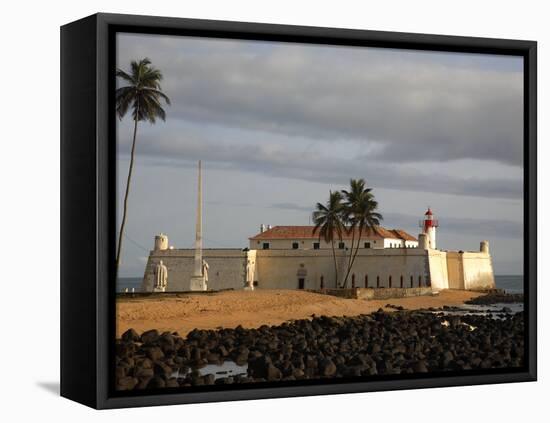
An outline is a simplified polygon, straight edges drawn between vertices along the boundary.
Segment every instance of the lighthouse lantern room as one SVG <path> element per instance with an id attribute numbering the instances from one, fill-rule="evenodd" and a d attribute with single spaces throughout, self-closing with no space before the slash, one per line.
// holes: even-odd
<path id="1" fill-rule="evenodd" d="M 439 225 L 438 220 L 434 217 L 433 213 L 429 207 L 424 216 L 423 220 L 420 221 L 419 225 L 422 229 L 422 232 L 428 237 L 429 248 L 436 249 L 436 229 Z"/>

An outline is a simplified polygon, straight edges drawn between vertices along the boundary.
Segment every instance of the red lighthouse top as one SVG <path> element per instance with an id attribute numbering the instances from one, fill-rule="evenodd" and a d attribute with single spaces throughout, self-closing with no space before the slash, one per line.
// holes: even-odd
<path id="1" fill-rule="evenodd" d="M 435 228 L 439 226 L 438 220 L 433 218 L 433 213 L 430 207 L 429 209 L 425 212 L 425 216 L 424 219 L 419 222 L 419 226 L 422 228 L 424 233 L 427 233 L 429 228 Z"/>

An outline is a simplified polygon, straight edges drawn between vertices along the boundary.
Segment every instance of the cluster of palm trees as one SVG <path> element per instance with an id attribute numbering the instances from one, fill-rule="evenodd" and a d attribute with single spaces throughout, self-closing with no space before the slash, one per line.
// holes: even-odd
<path id="1" fill-rule="evenodd" d="M 326 204 L 317 203 L 315 210 L 312 214 L 313 221 L 315 225 L 314 232 L 319 232 L 319 239 L 331 244 L 334 262 L 336 285 L 345 288 L 359 249 L 362 237 L 365 232 L 378 226 L 383 219 L 382 215 L 377 212 L 378 204 L 372 192 L 372 188 L 368 188 L 364 179 L 351 179 L 349 190 L 329 191 L 329 198 Z M 344 234 L 351 234 L 351 243 L 350 252 L 347 258 L 347 267 L 343 281 L 339 285 L 338 270 L 335 248 L 335 240 L 342 241 Z"/>

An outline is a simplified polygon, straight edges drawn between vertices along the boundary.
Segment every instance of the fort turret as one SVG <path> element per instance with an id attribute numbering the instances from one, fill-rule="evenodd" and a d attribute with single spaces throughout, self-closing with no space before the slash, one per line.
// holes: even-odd
<path id="1" fill-rule="evenodd" d="M 489 254 L 489 241 L 485 240 L 480 242 L 480 252 L 487 254 Z"/>
<path id="2" fill-rule="evenodd" d="M 168 238 L 166 234 L 160 233 L 160 234 L 155 236 L 154 249 L 156 251 L 160 251 L 167 250 L 168 248 Z"/>

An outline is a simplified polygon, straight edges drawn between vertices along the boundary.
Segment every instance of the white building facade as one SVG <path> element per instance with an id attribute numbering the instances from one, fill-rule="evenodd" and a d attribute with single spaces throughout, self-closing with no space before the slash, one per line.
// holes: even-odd
<path id="1" fill-rule="evenodd" d="M 431 247 L 435 244 L 435 231 L 419 234 L 419 240 L 403 230 L 378 227 L 361 233 L 343 233 L 341 240 L 336 236 L 333 255 L 332 244 L 320 239 L 313 226 L 280 226 L 268 227 L 262 225 L 260 232 L 249 239 L 249 247 L 244 249 L 202 249 L 202 256 L 209 266 L 208 290 L 237 289 L 308 289 L 338 288 L 342 286 L 350 258 L 359 242 L 356 258 L 347 279 L 346 288 L 397 288 L 430 287 L 434 289 L 490 289 L 495 287 L 492 263 L 487 240 L 481 242 L 479 251 L 470 252 L 456 251 L 442 251 Z M 150 293 L 155 285 L 155 268 L 161 259 L 168 270 L 167 292 L 190 291 L 189 280 L 193 276 L 195 253 L 194 249 L 170 249 L 166 238 L 159 242 L 157 237 L 154 250 L 150 253 L 143 280 L 142 290 Z M 354 250 L 350 249 L 354 242 Z"/>

